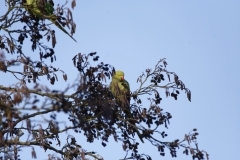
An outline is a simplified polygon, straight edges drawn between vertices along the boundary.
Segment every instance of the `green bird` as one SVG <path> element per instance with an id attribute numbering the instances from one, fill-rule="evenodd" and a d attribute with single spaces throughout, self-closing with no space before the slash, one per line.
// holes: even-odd
<path id="1" fill-rule="evenodd" d="M 129 84 L 124 78 L 124 73 L 121 71 L 116 71 L 114 75 L 112 77 L 112 82 L 110 84 L 110 89 L 112 93 L 117 100 L 121 102 L 121 106 L 125 108 L 125 109 L 129 109 L 130 101 L 130 88 Z"/>
<path id="2" fill-rule="evenodd" d="M 58 21 L 58 17 L 53 13 L 54 11 L 53 3 L 49 3 L 51 2 L 47 0 L 26 0 L 26 10 L 30 13 L 39 18 L 51 20 L 50 21 L 54 24 L 61 30 L 66 34 L 69 36 L 76 42 L 76 41 L 63 27 Z"/>
<path id="3" fill-rule="evenodd" d="M 116 100 L 117 104 L 124 108 L 123 109 L 125 113 L 127 118 L 132 119 L 132 117 L 130 109 L 130 86 L 128 82 L 124 78 L 124 72 L 118 70 L 113 74 L 111 83 L 110 84 L 110 89 L 112 93 Z M 135 131 L 138 135 L 140 140 L 144 143 L 144 142 L 142 139 L 142 137 L 138 130 L 135 128 L 136 127 L 135 124 L 130 122 L 128 122 L 135 126 L 133 127 Z"/>

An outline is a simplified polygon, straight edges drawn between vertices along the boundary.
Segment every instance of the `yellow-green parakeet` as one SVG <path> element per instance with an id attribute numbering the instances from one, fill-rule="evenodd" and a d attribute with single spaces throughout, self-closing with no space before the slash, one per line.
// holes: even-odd
<path id="1" fill-rule="evenodd" d="M 126 115 L 126 117 L 131 119 L 132 117 L 130 109 L 130 88 L 129 84 L 124 78 L 124 72 L 118 70 L 113 74 L 111 83 L 110 84 L 110 89 L 116 100 L 116 101 L 120 107 L 123 107 L 123 109 Z M 144 140 L 143 142 L 142 137 L 138 130 L 134 127 L 136 127 L 135 124 L 131 123 L 131 124 L 135 126 L 133 127 L 135 131 L 138 135 L 141 141 L 144 143 Z M 130 121 L 129 122 L 130 124 Z"/>
<path id="2" fill-rule="evenodd" d="M 114 75 L 112 77 L 112 81 L 110 85 L 110 89 L 112 93 L 117 100 L 121 102 L 121 106 L 125 108 L 125 109 L 129 109 L 130 101 L 130 88 L 129 84 L 124 78 L 124 73 L 121 71 L 116 71 Z"/>
<path id="3" fill-rule="evenodd" d="M 53 3 L 49 3 L 51 2 L 47 0 L 26 0 L 26 10 L 30 13 L 39 18 L 51 20 L 50 21 L 53 23 L 61 30 L 66 34 L 71 37 L 74 41 L 76 41 L 62 26 L 58 21 L 58 17 L 53 13 L 54 11 Z"/>

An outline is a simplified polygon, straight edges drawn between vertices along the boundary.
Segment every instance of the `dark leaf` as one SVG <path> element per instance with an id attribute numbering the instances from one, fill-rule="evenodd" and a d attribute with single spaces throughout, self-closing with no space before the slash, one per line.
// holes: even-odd
<path id="1" fill-rule="evenodd" d="M 72 0 L 71 6 L 73 10 L 74 9 L 76 5 L 76 1 L 74 0 Z"/>
<path id="2" fill-rule="evenodd" d="M 67 74 L 63 74 L 63 78 L 66 82 L 67 80 Z"/>
<path id="3" fill-rule="evenodd" d="M 191 102 L 191 91 L 188 91 L 187 93 L 187 97 L 190 102 Z"/>

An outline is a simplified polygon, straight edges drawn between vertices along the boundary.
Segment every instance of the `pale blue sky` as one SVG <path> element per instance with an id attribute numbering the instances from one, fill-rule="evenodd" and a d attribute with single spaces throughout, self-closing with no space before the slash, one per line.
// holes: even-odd
<path id="1" fill-rule="evenodd" d="M 96 51 L 100 57 L 100 61 L 114 65 L 116 69 L 125 71 L 125 78 L 129 81 L 132 91 L 136 90 L 138 86 L 136 82 L 137 77 L 147 68 L 153 68 L 159 59 L 163 58 L 167 58 L 168 65 L 167 70 L 176 72 L 187 87 L 191 89 L 192 93 L 192 102 L 188 101 L 185 94 L 182 92 L 177 101 L 164 96 L 161 106 L 164 110 L 170 112 L 173 116 L 169 129 L 161 128 L 169 134 L 168 139 L 180 139 L 193 128 L 197 128 L 200 134 L 198 138 L 199 148 L 207 151 L 210 156 L 210 160 L 239 160 L 238 154 L 240 147 L 240 104 L 238 99 L 240 94 L 238 63 L 240 56 L 240 1 L 236 0 L 214 0 L 210 1 L 204 0 L 158 0 L 152 1 L 136 0 L 126 1 L 128 0 L 115 1 L 111 0 L 99 1 L 88 0 L 90 1 L 77 1 L 77 7 L 73 10 L 74 19 L 77 25 L 77 32 L 74 36 L 78 43 L 74 42 L 60 31 L 56 29 L 57 35 L 57 44 L 56 48 L 57 56 L 57 61 L 53 65 L 64 69 L 68 75 L 68 83 L 60 80 L 54 87 L 58 89 L 62 89 L 77 78 L 77 70 L 73 67 L 71 59 L 74 55 L 80 52 L 85 53 Z M 97 141 L 91 145 L 86 143 L 85 137 L 79 136 L 76 141 L 88 150 L 95 150 L 107 160 L 118 159 L 123 158 L 124 154 L 121 143 L 115 143 L 114 141 L 105 148 L 101 148 L 101 142 Z M 140 147 L 141 151 L 152 156 L 153 160 L 162 158 L 155 148 L 146 143 Z M 11 79 L 1 77 L 7 75 L 0 71 L 0 84 L 7 84 Z M 48 152 L 44 155 L 42 151 L 38 150 L 38 160 L 47 159 Z M 178 159 L 193 159 L 189 156 L 182 155 L 182 150 L 179 150 Z M 28 159 L 32 156 L 29 154 L 21 156 Z M 165 159 L 171 159 L 167 150 Z M 0 2 L 0 11 L 3 7 L 3 2 Z"/>

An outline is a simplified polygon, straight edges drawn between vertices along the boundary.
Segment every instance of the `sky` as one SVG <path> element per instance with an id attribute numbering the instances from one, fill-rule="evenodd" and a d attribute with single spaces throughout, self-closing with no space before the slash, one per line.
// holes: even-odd
<path id="1" fill-rule="evenodd" d="M 165 58 L 168 64 L 167 69 L 178 74 L 179 77 L 192 92 L 192 102 L 188 101 L 185 92 L 181 93 L 177 101 L 164 96 L 160 106 L 166 111 L 171 113 L 173 117 L 170 122 L 169 129 L 159 128 L 168 133 L 168 140 L 183 139 L 184 135 L 194 128 L 198 129 L 199 135 L 198 140 L 199 148 L 208 152 L 210 156 L 210 160 L 223 160 L 227 159 L 234 160 L 239 160 L 240 136 L 240 103 L 238 98 L 240 97 L 239 73 L 238 69 L 240 54 L 240 1 L 236 0 L 213 0 L 209 1 L 205 0 L 174 0 L 170 1 L 162 0 L 153 0 L 149 1 L 139 0 L 126 1 L 128 0 L 114 1 L 110 0 L 98 1 L 88 0 L 90 1 L 77 1 L 77 5 L 73 12 L 73 17 L 77 27 L 76 33 L 73 37 L 77 40 L 77 44 L 60 31 L 56 29 L 57 42 L 56 49 L 57 61 L 53 65 L 63 69 L 68 74 L 68 81 L 59 80 L 56 85 L 50 87 L 64 90 L 67 85 L 72 83 L 77 78 L 78 74 L 72 63 L 72 58 L 78 53 L 84 53 L 97 52 L 100 57 L 100 61 L 111 64 L 118 70 L 124 71 L 125 77 L 129 82 L 132 92 L 140 86 L 136 81 L 139 75 L 148 68 L 153 68 L 160 58 Z M 106 160 L 118 159 L 123 158 L 125 154 L 122 150 L 122 146 L 121 142 L 115 143 L 112 139 L 106 148 L 101 147 L 101 141 L 97 141 L 91 144 L 86 143 L 85 137 L 78 135 L 77 142 L 88 151 L 95 150 Z M 164 158 L 160 156 L 156 148 L 145 142 L 139 149 L 145 153 L 151 155 L 153 160 L 158 159 L 164 159 L 168 160 L 172 159 L 167 150 Z M 0 85 L 6 85 L 14 83 L 13 77 L 0 71 Z M 37 155 L 39 160 L 47 159 L 48 152 L 43 152 L 42 149 L 37 149 Z M 190 156 L 182 155 L 182 150 L 179 150 L 177 159 L 192 159 Z M 30 153 L 21 155 L 22 159 L 31 158 Z M 7 8 L 0 2 L 0 13 Z M 65 140 L 68 134 L 61 137 Z M 1 30 L 0 35 L 5 34 Z M 31 53 L 31 49 L 25 52 Z M 147 100 L 144 104 L 148 105 Z M 64 0 L 58 1 L 64 3 Z M 161 90 L 160 94 L 165 92 Z"/>

